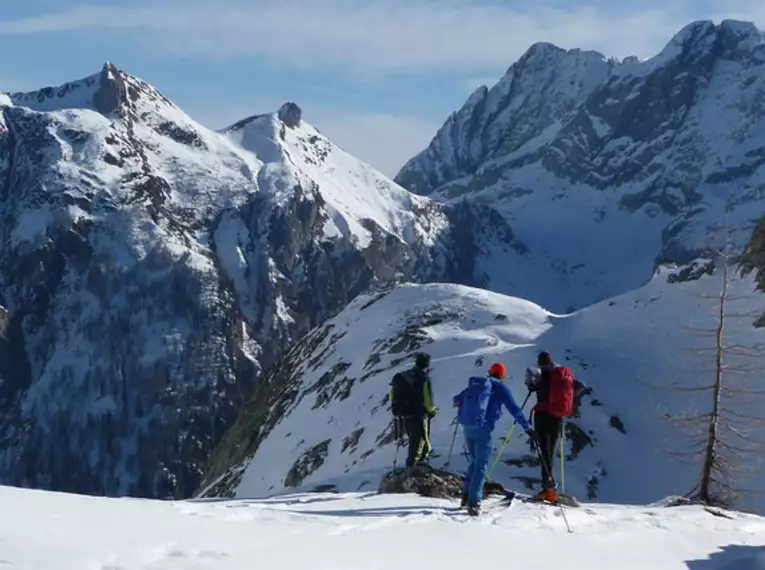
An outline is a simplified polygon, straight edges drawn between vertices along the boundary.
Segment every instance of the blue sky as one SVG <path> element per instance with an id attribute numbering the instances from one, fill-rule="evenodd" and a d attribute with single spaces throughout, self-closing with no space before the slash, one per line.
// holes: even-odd
<path id="1" fill-rule="evenodd" d="M 98 72 L 106 60 L 154 85 L 201 123 L 217 129 L 249 114 L 274 110 L 284 101 L 293 100 L 303 108 L 305 118 L 348 150 L 392 176 L 407 158 L 426 146 L 446 117 L 459 108 L 476 86 L 494 83 L 534 41 L 549 41 L 566 48 L 579 47 L 598 50 L 607 55 L 647 57 L 657 52 L 678 30 L 692 20 L 733 18 L 751 20 L 765 27 L 765 0 L 644 0 L 640 2 L 557 0 L 100 0 L 90 3 L 61 0 L 4 1 L 0 21 L 0 91 L 28 90 L 79 78 Z"/>

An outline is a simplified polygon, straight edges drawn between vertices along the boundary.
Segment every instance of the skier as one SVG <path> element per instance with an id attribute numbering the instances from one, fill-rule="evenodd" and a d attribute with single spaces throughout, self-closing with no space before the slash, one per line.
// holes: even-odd
<path id="1" fill-rule="evenodd" d="M 536 495 L 537 499 L 554 503 L 558 501 L 557 486 L 553 472 L 553 463 L 555 448 L 560 436 L 564 419 L 575 412 L 575 402 L 586 390 L 585 385 L 576 380 L 572 371 L 564 366 L 557 365 L 547 351 L 541 351 L 537 358 L 538 371 L 535 373 L 527 369 L 525 383 L 530 392 L 536 392 L 537 402 L 531 411 L 535 430 L 538 437 L 538 447 L 541 466 L 542 490 Z"/>
<path id="2" fill-rule="evenodd" d="M 430 432 L 430 423 L 439 410 L 434 406 L 432 387 L 430 376 L 430 355 L 423 352 L 415 355 L 415 365 L 407 371 L 395 374 L 391 382 L 390 399 L 397 431 L 402 424 L 409 441 L 408 453 L 405 466 L 411 467 L 418 463 L 426 463 L 431 453 Z"/>
<path id="3" fill-rule="evenodd" d="M 458 408 L 458 420 L 462 425 L 469 458 L 469 465 L 462 490 L 462 507 L 467 506 L 469 515 L 476 516 L 480 514 L 481 500 L 491 451 L 492 432 L 497 421 L 502 415 L 502 404 L 523 428 L 532 441 L 536 441 L 536 435 L 516 403 L 509 388 L 501 380 L 506 376 L 506 366 L 499 362 L 491 365 L 487 377 L 471 377 L 466 388 L 453 398 L 454 406 Z"/>

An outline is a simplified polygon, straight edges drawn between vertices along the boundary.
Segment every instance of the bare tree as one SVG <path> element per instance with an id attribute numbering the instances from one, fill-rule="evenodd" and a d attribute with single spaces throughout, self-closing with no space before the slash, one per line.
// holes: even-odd
<path id="1" fill-rule="evenodd" d="M 685 497 L 710 505 L 731 506 L 742 496 L 755 491 L 743 488 L 737 478 L 739 474 L 752 470 L 754 458 L 765 449 L 765 421 L 756 397 L 765 394 L 765 382 L 760 390 L 754 389 L 764 371 L 761 362 L 765 349 L 765 344 L 737 342 L 731 339 L 731 331 L 756 330 L 752 327 L 758 311 L 751 309 L 754 295 L 736 295 L 732 293 L 732 268 L 741 256 L 733 252 L 730 235 L 726 225 L 723 231 L 725 237 L 722 248 L 713 250 L 709 268 L 721 277 L 719 290 L 706 294 L 695 294 L 701 305 L 711 308 L 711 326 L 684 325 L 684 329 L 703 341 L 698 345 L 684 349 L 693 356 L 685 361 L 698 363 L 700 368 L 692 372 L 693 384 L 667 386 L 671 390 L 685 393 L 685 404 L 696 403 L 700 409 L 666 417 L 686 435 L 690 444 L 680 451 L 671 452 L 675 458 L 701 465 L 697 483 Z M 749 320 L 739 326 L 729 326 L 738 319 Z"/>

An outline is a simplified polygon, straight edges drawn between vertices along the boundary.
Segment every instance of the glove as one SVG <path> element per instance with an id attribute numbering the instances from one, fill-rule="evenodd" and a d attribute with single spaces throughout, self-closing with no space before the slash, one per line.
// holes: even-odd
<path id="1" fill-rule="evenodd" d="M 527 436 L 536 444 L 539 444 L 539 439 L 536 431 L 532 428 L 527 431 L 526 432 Z"/>
<path id="2" fill-rule="evenodd" d="M 428 417 L 432 419 L 433 418 L 435 417 L 439 410 L 437 407 L 435 409 L 428 413 Z"/>

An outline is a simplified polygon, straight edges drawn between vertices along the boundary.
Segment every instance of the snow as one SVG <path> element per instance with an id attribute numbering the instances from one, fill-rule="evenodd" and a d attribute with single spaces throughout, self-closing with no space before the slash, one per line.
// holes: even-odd
<path id="1" fill-rule="evenodd" d="M 25 93 L 19 92 L 7 94 L 13 104 L 44 112 L 66 109 L 88 108 L 92 106 L 93 95 L 99 86 L 100 72 L 77 81 L 69 82 L 57 87 L 48 87 L 35 91 Z"/>
<path id="2" fill-rule="evenodd" d="M 40 244 L 45 235 L 49 225 L 54 221 L 54 216 L 49 205 L 43 205 L 38 209 L 34 210 L 30 209 L 25 209 L 17 220 L 15 225 L 11 233 L 11 242 L 15 248 L 23 244 L 30 244 L 30 249 Z"/>
<path id="3" fill-rule="evenodd" d="M 259 177 L 261 190 L 273 193 L 276 201 L 280 202 L 280 196 L 292 195 L 297 184 L 307 189 L 315 182 L 321 196 L 327 203 L 329 214 L 325 229 L 325 237 L 354 236 L 362 249 L 370 246 L 372 235 L 362 222 L 370 220 L 383 230 L 403 241 L 410 241 L 415 235 L 426 237 L 429 244 L 435 240 L 435 234 L 422 228 L 417 216 L 413 211 L 415 207 L 425 207 L 430 200 L 414 196 L 390 180 L 381 173 L 338 147 L 305 121 L 295 128 L 286 128 L 274 113 L 253 118 L 242 125 L 235 125 L 224 130 L 225 135 L 247 152 L 254 153 L 265 165 Z"/>
<path id="4" fill-rule="evenodd" d="M 241 307 L 248 307 L 247 299 L 241 297 L 249 288 L 248 280 L 249 266 L 244 250 L 248 249 L 250 237 L 249 232 L 240 216 L 230 211 L 224 213 L 214 234 L 215 247 L 221 267 L 225 275 L 234 282 L 235 289 L 240 297 L 239 301 Z M 245 313 L 250 315 L 249 310 Z"/>
<path id="5" fill-rule="evenodd" d="M 496 559 L 530 570 L 553 568 L 588 570 L 595 568 L 686 570 L 753 570 L 765 568 L 765 520 L 756 516 L 726 511 L 727 518 L 715 516 L 699 507 L 592 505 L 565 511 L 573 532 L 567 533 L 558 508 L 519 503 L 489 511 L 476 520 L 450 513 L 456 502 L 409 495 L 379 495 L 371 493 L 323 494 L 289 494 L 261 500 L 183 501 L 175 502 L 96 498 L 1 487 L 0 492 L 0 564 L 9 570 L 22 569 L 69 570 L 73 568 L 178 570 L 182 568 L 236 570 L 264 567 L 291 569 L 430 568 L 462 570 Z"/>
<path id="6" fill-rule="evenodd" d="M 370 219 L 383 231 L 405 242 L 420 237 L 429 244 L 433 244 L 445 225 L 443 219 L 428 230 L 413 210 L 430 205 L 430 200 L 412 195 L 379 172 L 336 146 L 305 121 L 296 129 L 287 129 L 274 113 L 257 116 L 219 132 L 210 131 L 195 121 L 140 79 L 122 73 L 123 81 L 141 95 L 133 103 L 141 119 L 133 124 L 132 133 L 121 121 L 113 121 L 94 110 L 93 96 L 100 84 L 100 73 L 59 87 L 28 93 L 14 93 L 9 96 L 11 103 L 47 115 L 51 125 L 49 129 L 63 160 L 55 161 L 55 168 L 76 187 L 81 186 L 81 178 L 88 177 L 96 191 L 117 199 L 126 199 L 132 186 L 124 184 L 125 168 L 116 167 L 102 159 L 111 149 L 104 141 L 116 134 L 125 139 L 135 136 L 147 145 L 146 158 L 153 171 L 170 183 L 172 202 L 194 213 L 201 225 L 221 211 L 243 205 L 257 192 L 269 194 L 273 203 L 279 204 L 292 197 L 298 185 L 305 191 L 315 188 L 329 209 L 325 232 L 326 240 L 340 236 L 355 237 L 361 249 L 371 244 L 372 235 L 364 224 Z M 17 230 L 16 243 L 33 238 L 45 227 L 22 227 Z M 187 144 L 164 134 L 168 126 L 185 136 L 195 138 L 200 144 Z M 73 144 L 68 140 L 72 132 L 85 133 L 85 137 Z M 133 158 L 127 163 L 138 170 L 141 165 Z M 209 183 L 211 178 L 218 182 L 213 187 Z"/>
<path id="7" fill-rule="evenodd" d="M 468 287 L 440 284 L 402 285 L 364 309 L 370 297 L 360 296 L 328 324 L 337 328 L 330 334 L 347 333 L 334 343 L 325 340 L 296 363 L 300 396 L 247 463 L 236 492 L 236 498 L 257 497 L 287 490 L 284 478 L 298 457 L 319 443 L 330 440 L 328 456 L 295 490 L 308 490 L 323 484 L 337 485 L 339 491 L 370 490 L 393 465 L 397 451 L 393 443 L 379 444 L 391 418 L 384 401 L 392 374 L 409 363 L 395 364 L 401 352 L 383 348 L 395 344 L 405 329 L 434 316 L 453 313 L 442 322 L 421 327 L 427 340 L 423 348 L 431 354 L 436 405 L 441 409 L 431 428 L 437 467 L 446 462 L 453 434 L 451 400 L 471 375 L 485 370 L 492 361 L 501 360 L 508 366 L 509 386 L 520 404 L 526 392 L 522 382 L 525 368 L 534 367 L 537 351 L 547 349 L 595 391 L 592 396 L 600 405 L 585 400 L 581 419 L 571 420 L 592 439 L 566 467 L 566 491 L 578 497 L 589 497 L 594 479 L 597 487 L 592 500 L 643 505 L 668 495 L 689 492 L 699 474 L 698 465 L 684 465 L 667 453 L 690 445 L 673 424 L 663 420 L 663 407 L 674 415 L 697 403 L 703 408 L 707 402 L 666 391 L 667 384 L 708 381 L 711 362 L 692 352 L 705 342 L 683 327 L 709 327 L 712 306 L 698 296 L 714 293 L 721 283 L 717 275 L 670 285 L 666 276 L 675 270 L 665 268 L 643 287 L 569 315 L 556 315 L 528 301 Z M 331 369 L 340 362 L 349 364 L 340 377 L 355 380 L 348 396 L 324 402 L 313 392 L 329 378 L 333 383 Z M 734 278 L 731 295 L 745 298 L 729 307 L 732 313 L 765 311 L 765 297 L 751 294 L 754 288 L 751 279 Z M 506 486 L 522 491 L 524 479 L 539 477 L 538 468 L 508 466 L 500 463 L 493 475 Z M 751 320 L 730 319 L 727 342 L 753 344 L 765 340 L 765 330 L 752 328 Z M 504 450 L 504 459 L 521 458 L 530 453 L 523 434 L 517 434 Z M 751 487 L 765 471 L 758 461 L 753 462 L 752 480 L 742 475 L 738 484 Z M 362 426 L 364 430 L 355 449 L 343 451 L 343 440 Z M 497 446 L 513 422 L 506 413 L 494 432 Z M 449 467 L 458 471 L 466 467 L 459 442 Z M 746 506 L 765 513 L 765 497 L 747 499 Z M 614 417 L 621 421 L 625 434 L 615 427 Z M 689 376 L 687 369 L 699 370 L 698 377 Z M 368 363 L 373 354 L 381 361 Z M 746 405 L 760 406 L 759 399 Z"/>
<path id="8" fill-rule="evenodd" d="M 513 252 L 503 252 L 500 244 L 487 246 L 484 255 L 476 259 L 477 271 L 489 276 L 487 288 L 506 294 L 531 299 L 556 312 L 567 312 L 636 288 L 652 273 L 657 253 L 662 247 L 662 231 L 674 218 L 666 214 L 653 215 L 649 210 L 628 211 L 619 206 L 623 193 L 595 191 L 591 186 L 561 181 L 534 163 L 508 174 L 506 179 L 473 194 L 473 198 L 494 207 L 504 216 L 517 238 L 529 248 L 531 254 L 522 258 Z M 446 200 L 445 191 L 434 196 Z M 642 236 L 638 242 L 635 235 Z"/>

